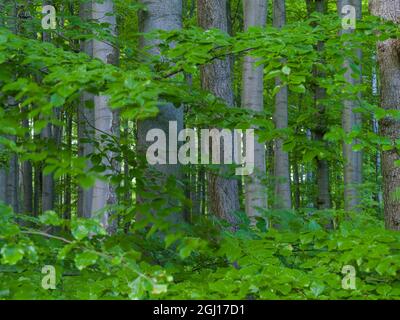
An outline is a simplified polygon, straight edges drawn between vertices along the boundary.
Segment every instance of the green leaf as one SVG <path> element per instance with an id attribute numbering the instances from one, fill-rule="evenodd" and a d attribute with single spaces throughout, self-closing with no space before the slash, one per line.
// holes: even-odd
<path id="1" fill-rule="evenodd" d="M 98 256 L 96 253 L 92 252 L 86 252 L 76 255 L 75 260 L 75 264 L 78 269 L 81 270 L 96 263 Z"/>
<path id="2" fill-rule="evenodd" d="M 83 225 L 78 223 L 76 224 L 73 223 L 72 229 L 71 232 L 75 239 L 80 240 L 81 240 L 88 236 L 89 234 L 89 230 Z"/>
<path id="3" fill-rule="evenodd" d="M 290 90 L 293 92 L 298 93 L 305 93 L 306 90 L 304 85 L 302 84 L 295 86 L 290 86 Z"/>
<path id="4" fill-rule="evenodd" d="M 183 235 L 179 233 L 170 233 L 172 234 L 168 234 L 165 238 L 165 248 L 167 248 L 169 247 L 177 240 Z"/>
<path id="5" fill-rule="evenodd" d="M 21 246 L 13 244 L 11 244 L 3 246 L 0 252 L 2 256 L 2 263 L 12 265 L 14 265 L 23 258 L 24 252 L 23 248 Z"/>
<path id="6" fill-rule="evenodd" d="M 154 284 L 153 286 L 152 293 L 156 295 L 161 294 L 167 292 L 167 287 L 168 287 L 167 285 L 159 284 Z"/>
<path id="7" fill-rule="evenodd" d="M 282 69 L 282 73 L 286 75 L 290 75 L 291 71 L 291 68 L 285 65 Z"/>
<path id="8" fill-rule="evenodd" d="M 39 216 L 39 220 L 44 224 L 54 226 L 60 226 L 63 224 L 63 220 L 59 217 L 57 213 L 53 211 L 46 211 L 45 213 Z"/>

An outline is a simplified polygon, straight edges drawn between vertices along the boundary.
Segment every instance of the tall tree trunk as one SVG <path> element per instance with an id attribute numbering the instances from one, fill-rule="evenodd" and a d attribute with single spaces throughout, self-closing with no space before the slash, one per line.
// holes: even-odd
<path id="1" fill-rule="evenodd" d="M 53 174 L 42 174 L 42 212 L 54 209 L 54 183 Z M 53 126 L 49 122 L 46 127 L 42 130 L 41 134 L 41 138 L 48 143 L 53 139 Z M 43 42 L 51 42 L 51 35 L 47 32 L 42 32 Z M 43 5 L 48 5 L 52 4 L 52 1 L 43 0 Z"/>
<path id="2" fill-rule="evenodd" d="M 178 30 L 182 28 L 182 0 L 172 0 L 168 1 L 158 0 L 141 0 L 140 2 L 145 5 L 147 9 L 140 12 L 139 19 L 139 28 L 142 33 L 148 33 L 155 30 Z M 159 112 L 156 117 L 137 122 L 137 148 L 140 156 L 144 156 L 148 147 L 153 143 L 146 141 L 146 136 L 149 131 L 153 129 L 160 129 L 166 134 L 166 138 L 170 136 L 170 122 L 176 123 L 177 133 L 183 129 L 183 115 L 184 111 L 183 107 L 176 108 L 173 104 L 160 101 Z M 182 180 L 183 176 L 180 163 L 169 163 L 167 164 L 158 164 L 145 169 L 144 178 L 155 183 L 160 186 L 165 185 L 167 177 L 174 177 L 178 180 Z M 149 54 L 156 55 L 160 55 L 160 50 L 158 46 L 158 40 L 154 39 L 147 39 L 143 37 L 141 40 L 141 48 L 150 47 Z M 143 181 L 137 184 L 137 198 L 139 203 L 145 203 L 143 194 L 151 192 L 146 188 L 151 186 L 144 186 Z M 183 212 L 170 214 L 169 219 L 173 222 L 180 222 L 183 218 Z M 174 150 L 170 149 L 168 144 L 166 151 L 167 156 L 171 157 Z M 157 177 L 152 173 L 153 169 L 158 172 Z M 174 206 L 175 204 L 173 199 L 168 205 Z"/>
<path id="3" fill-rule="evenodd" d="M 390 39 L 378 43 L 377 48 L 377 57 L 380 69 L 381 91 L 381 107 L 385 109 L 391 109 L 400 110 L 400 39 Z M 400 200 L 398 195 L 400 186 L 400 168 L 395 162 L 400 160 L 399 151 L 395 148 L 387 151 L 382 151 L 382 167 L 383 183 L 385 224 L 388 229 L 400 230 Z M 370 0 L 370 9 L 373 14 L 387 20 L 391 20 L 398 24 L 400 23 L 400 0 Z M 400 121 L 387 117 L 380 121 L 380 132 L 383 136 L 388 138 L 394 143 L 400 136 Z"/>
<path id="4" fill-rule="evenodd" d="M 344 190 L 345 210 L 352 211 L 359 209 L 360 201 L 359 188 L 362 181 L 362 152 L 358 151 L 353 151 L 353 147 L 357 142 L 356 140 L 349 144 L 344 141 L 343 146 L 344 172 Z M 358 100 L 344 100 L 343 103 L 344 107 L 342 115 L 342 126 L 344 131 L 347 135 L 351 133 L 354 128 L 361 125 L 361 115 L 354 112 L 354 110 L 358 104 Z M 350 86 L 354 86 L 360 83 L 361 79 L 361 66 L 359 66 L 360 70 L 360 75 L 358 79 L 354 77 L 351 65 L 353 63 L 350 59 L 346 59 L 344 65 L 346 72 L 345 77 L 347 82 Z M 362 9 L 361 0 L 338 0 L 337 5 L 339 14 L 341 17 L 343 6 L 350 5 L 356 7 L 357 19 L 361 19 Z M 355 32 L 351 29 L 342 30 L 342 34 L 347 34 Z M 357 55 L 361 60 L 361 50 L 357 50 Z M 359 94 L 357 99 L 361 99 L 361 94 Z"/>
<path id="5" fill-rule="evenodd" d="M 325 159 L 317 158 L 317 207 L 319 209 L 326 209 L 331 208 L 331 199 L 329 185 L 329 162 Z M 318 115 L 317 126 L 314 130 L 314 139 L 324 145 L 323 138 L 327 130 L 326 126 L 325 115 L 325 107 L 321 101 L 326 98 L 326 89 L 322 87 L 317 83 L 314 89 L 314 98 L 316 107 L 318 111 Z M 325 0 L 315 0 L 315 11 L 324 14 L 326 13 L 326 6 L 327 4 Z M 325 76 L 316 66 L 314 69 L 314 74 L 315 78 L 321 78 Z M 320 41 L 317 45 L 317 50 L 322 52 L 324 48 L 324 43 Z"/>
<path id="6" fill-rule="evenodd" d="M 18 212 L 19 206 L 18 196 L 19 180 L 19 168 L 17 155 L 13 152 L 10 152 L 7 158 L 8 160 L 5 168 L 0 168 L 0 183 L 3 185 L 0 189 L 0 200 L 3 200 L 7 204 L 12 207 L 14 212 Z M 17 4 L 14 2 L 6 1 L 3 6 L 3 12 L 7 12 L 7 23 L 6 27 L 9 28 L 12 33 L 16 34 L 18 33 L 17 14 Z M 5 109 L 17 108 L 18 104 L 13 97 L 9 96 L 6 100 L 6 104 Z M 6 136 L 7 139 L 16 142 L 16 136 Z"/>
<path id="7" fill-rule="evenodd" d="M 363 182 L 363 151 L 355 152 L 355 180 L 356 184 L 361 185 Z M 360 61 L 359 70 L 360 68 L 360 73 L 358 79 L 356 79 L 356 84 L 361 84 L 363 80 L 362 71 L 362 63 L 361 65 L 363 53 L 360 47 L 357 51 L 358 60 Z M 356 8 L 356 18 L 361 21 L 362 17 L 362 0 L 354 0 L 354 4 Z M 355 124 L 357 127 L 361 127 L 363 122 L 362 115 L 361 113 L 355 113 Z M 358 94 L 358 102 L 357 106 L 359 106 L 361 102 L 362 97 L 362 93 L 360 91 Z M 362 195 L 358 194 L 359 204 L 361 201 L 361 196 Z M 358 140 L 355 141 L 358 143 Z"/>
<path id="8" fill-rule="evenodd" d="M 208 211 L 216 216 L 229 222 L 231 226 L 235 226 L 238 222 L 234 212 L 240 208 L 239 204 L 238 183 L 236 179 L 230 179 L 221 176 L 229 169 L 225 166 L 221 164 L 219 174 L 210 172 L 208 174 L 208 202 L 209 206 Z M 232 106 L 234 101 L 232 86 L 232 72 L 231 59 L 228 57 L 201 67 L 201 82 L 202 88 L 211 92 L 216 96 L 225 100 L 228 106 Z M 207 29 L 216 28 L 228 33 L 228 5 L 226 0 L 198 0 L 198 22 L 201 28 Z M 223 149 L 220 153 L 223 154 Z"/>
<path id="9" fill-rule="evenodd" d="M 93 144 L 90 142 L 94 140 L 94 110 L 93 106 L 94 100 L 93 94 L 83 92 L 80 98 L 80 103 L 78 109 L 78 155 L 81 157 L 88 157 L 93 153 L 94 149 Z M 78 199 L 77 210 L 78 216 L 89 218 L 92 216 L 92 210 L 93 188 L 85 189 L 81 187 L 78 187 Z M 84 21 L 91 19 L 92 13 L 92 5 L 88 2 L 80 4 L 80 18 Z M 92 57 L 93 55 L 93 40 L 89 40 L 81 43 L 81 51 Z M 87 161 L 87 167 L 91 167 L 90 161 Z"/>
<path id="10" fill-rule="evenodd" d="M 286 209 L 291 209 L 291 196 L 290 175 L 289 156 L 287 152 L 283 151 L 283 139 L 277 139 L 275 143 L 274 171 L 275 185 L 275 208 Z M 275 124 L 277 129 L 284 129 L 288 127 L 288 86 L 283 86 L 276 95 L 275 100 L 275 109 L 274 116 Z M 286 7 L 285 0 L 274 0 L 273 25 L 277 28 L 282 28 L 286 23 Z M 275 78 L 275 86 L 281 86 L 282 83 L 280 78 Z"/>
<path id="11" fill-rule="evenodd" d="M 245 178 L 245 210 L 247 215 L 253 224 L 256 222 L 254 218 L 260 215 L 260 211 L 267 208 L 267 193 L 266 188 L 261 181 L 266 175 L 265 143 L 260 143 L 256 137 L 254 144 L 254 172 L 249 176 Z M 256 67 L 257 59 L 250 56 L 246 56 L 243 63 L 242 96 L 242 106 L 253 111 L 262 112 L 264 108 L 263 89 L 263 65 Z M 267 14 L 267 4 L 266 0 L 244 0 L 244 29 L 245 31 L 254 26 L 265 27 Z"/>
<path id="12" fill-rule="evenodd" d="M 117 173 L 119 164 L 115 160 L 115 155 L 110 150 L 106 150 L 107 159 L 103 159 L 103 163 L 109 168 L 103 174 L 108 176 L 107 181 L 97 179 L 93 187 L 92 213 L 97 212 L 106 208 L 106 206 L 115 205 L 117 202 L 117 196 L 115 191 L 115 187 L 110 180 L 110 176 Z M 118 140 L 120 127 L 118 112 L 110 109 L 107 96 L 94 96 L 94 126 L 96 129 L 95 138 L 101 141 L 101 136 L 105 134 Z M 112 0 L 106 0 L 101 3 L 92 2 L 92 18 L 100 23 L 106 23 L 114 35 L 116 31 L 116 18 L 114 14 L 114 5 Z M 118 60 L 118 51 L 111 45 L 99 40 L 93 40 L 93 57 L 99 59 L 108 64 L 117 64 Z M 102 223 L 109 233 L 116 232 L 117 222 L 116 217 L 112 217 L 113 213 L 112 210 L 106 210 L 102 218 Z M 103 149 L 109 143 L 100 143 Z"/>
<path id="13" fill-rule="evenodd" d="M 42 174 L 42 167 L 41 163 L 35 163 L 34 168 L 34 195 L 33 204 L 34 204 L 33 209 L 33 213 L 34 217 L 39 215 L 40 206 L 40 202 L 42 190 L 41 184 L 42 184 L 41 180 Z M 38 136 L 35 136 L 34 139 L 37 140 L 39 139 Z"/>
<path id="14" fill-rule="evenodd" d="M 382 170 L 381 169 L 381 155 L 378 149 L 375 154 L 374 160 L 375 166 L 375 173 L 376 177 L 375 180 L 376 184 L 376 188 L 374 196 L 374 200 L 378 202 L 379 209 L 382 208 L 383 199 L 382 190 L 382 186 L 380 182 L 380 178 Z M 375 97 L 379 96 L 379 89 L 377 71 L 377 66 L 376 55 L 373 56 L 372 80 L 372 95 Z M 377 120 L 373 114 L 372 117 L 372 129 L 375 134 L 379 134 L 379 124 Z"/>
<path id="15" fill-rule="evenodd" d="M 33 176 L 32 163 L 29 161 L 24 161 L 23 164 L 23 170 L 22 174 L 23 178 L 23 193 L 24 213 L 32 213 L 33 211 Z M 29 141 L 31 138 L 29 120 L 30 119 L 26 119 L 23 122 L 23 126 L 29 131 L 26 133 L 26 137 Z"/>

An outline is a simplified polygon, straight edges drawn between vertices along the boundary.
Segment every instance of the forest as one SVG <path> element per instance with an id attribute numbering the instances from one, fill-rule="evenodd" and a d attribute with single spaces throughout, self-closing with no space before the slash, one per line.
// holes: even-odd
<path id="1" fill-rule="evenodd" d="M 400 300 L 400 0 L 0 0 L 0 300 Z"/>

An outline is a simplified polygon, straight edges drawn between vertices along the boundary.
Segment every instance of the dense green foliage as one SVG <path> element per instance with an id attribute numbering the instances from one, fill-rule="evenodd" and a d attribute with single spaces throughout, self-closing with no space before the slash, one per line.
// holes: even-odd
<path id="1" fill-rule="evenodd" d="M 168 235 L 164 239 L 139 232 L 109 236 L 96 220 L 75 219 L 67 221 L 61 219 L 53 212 L 48 212 L 37 219 L 30 217 L 21 217 L 37 228 L 20 227 L 14 223 L 12 212 L 3 207 L 1 228 L 2 240 L 1 298 L 25 299 L 156 299 L 168 298 L 175 299 L 338 299 L 355 299 L 400 298 L 400 283 L 398 273 L 400 265 L 400 235 L 393 231 L 386 231 L 377 219 L 367 215 L 344 219 L 343 215 L 334 216 L 337 226 L 333 231 L 325 231 L 323 225 L 332 216 L 332 212 L 322 212 L 301 217 L 289 212 L 277 212 L 282 228 L 264 231 L 261 224 L 257 230 L 250 230 L 244 226 L 233 235 L 228 232 L 221 233 L 215 224 L 199 222 L 195 231 L 188 229 Z M 45 290 L 40 287 L 42 277 L 41 266 L 55 264 L 57 272 L 57 290 Z M 357 271 L 357 290 L 344 290 L 341 285 L 343 265 L 354 265 Z M 72 236 L 54 237 L 38 230 L 50 225 L 60 228 L 70 227 Z"/>
<path id="2" fill-rule="evenodd" d="M 389 112 L 378 107 L 376 95 L 371 94 L 371 80 L 375 66 L 374 50 L 377 40 L 399 36 L 398 27 L 367 15 L 360 21 L 354 34 L 338 36 L 341 25 L 336 13 L 327 15 L 313 14 L 308 17 L 298 1 L 290 1 L 289 23 L 281 31 L 271 27 L 240 32 L 241 20 L 233 21 L 234 34 L 228 35 L 216 30 L 204 31 L 197 27 L 192 16 L 185 17 L 185 30 L 155 33 L 145 35 L 161 39 L 162 56 L 149 56 L 137 49 L 138 37 L 136 12 L 143 7 L 133 1 L 116 1 L 119 30 L 118 38 L 109 34 L 105 25 L 85 22 L 65 11 L 60 12 L 65 22 L 62 30 L 52 31 L 52 43 L 45 43 L 35 37 L 40 30 L 40 11 L 21 23 L 19 35 L 0 26 L 0 162 L 5 165 L 11 155 L 17 154 L 20 161 L 29 161 L 57 180 L 57 189 L 64 190 L 66 177 L 70 178 L 74 187 L 71 215 L 65 217 L 66 204 L 59 200 L 54 211 L 41 212 L 36 216 L 23 212 L 16 213 L 8 206 L 0 204 L 0 299 L 379 299 L 400 298 L 400 233 L 383 229 L 382 204 L 376 199 L 380 191 L 380 176 L 375 174 L 375 156 L 383 149 L 399 148 L 400 141 L 390 141 L 372 130 L 372 120 L 388 116 L 400 119 L 398 111 Z M 189 209 L 192 204 L 180 186 L 183 182 L 170 178 L 162 187 L 144 179 L 142 159 L 138 158 L 133 140 L 135 126 L 129 126 L 118 142 L 105 133 L 97 143 L 97 150 L 89 157 L 94 166 L 87 168 L 87 158 L 77 156 L 77 133 L 74 126 L 72 142 L 64 138 L 59 145 L 50 140 L 36 138 L 48 123 L 66 130 L 65 118 L 75 119 L 78 101 L 83 92 L 110 96 L 110 107 L 120 110 L 122 119 L 128 123 L 155 116 L 160 99 L 187 108 L 185 121 L 188 127 L 248 128 L 257 124 L 260 140 L 268 144 L 275 139 L 284 137 L 285 149 L 304 171 L 314 171 L 316 159 L 327 159 L 332 166 L 331 175 L 333 206 L 332 210 L 317 210 L 309 205 L 315 199 L 315 181 L 300 184 L 300 206 L 294 210 L 265 210 L 256 227 L 251 227 L 243 211 L 235 213 L 243 222 L 238 230 L 232 231 L 226 223 L 212 216 L 191 212 L 189 221 L 173 224 L 167 216 Z M 256 114 L 240 108 L 240 103 L 228 109 L 223 101 L 199 88 L 199 67 L 218 58 L 230 55 L 235 56 L 235 69 L 239 70 L 244 53 L 259 58 L 265 69 L 265 110 Z M 100 223 L 100 216 L 89 219 L 78 217 L 75 206 L 77 186 L 90 188 L 96 179 L 104 179 L 108 168 L 101 160 L 110 151 L 129 168 L 112 177 L 119 196 L 125 200 L 112 208 L 118 223 L 118 232 L 109 236 Z M 363 200 L 360 212 L 344 212 L 341 142 L 354 140 L 360 142 L 353 148 L 365 151 L 364 183 L 362 187 Z M 121 56 L 119 66 L 106 64 L 79 51 L 79 41 L 93 38 L 111 42 L 120 48 Z M 272 118 L 273 97 L 279 89 L 273 81 L 279 75 L 290 91 L 289 129 L 276 130 Z M 312 89 L 316 84 L 327 89 L 325 121 L 328 129 L 323 142 L 308 139 L 306 131 L 316 126 Z M 365 118 L 364 126 L 346 135 L 341 128 L 341 100 L 359 93 L 363 96 L 358 112 Z M 363 64 L 364 83 L 357 86 L 347 86 L 343 64 L 346 57 Z M 41 287 L 44 265 L 55 265 L 57 273 L 56 290 L 46 290 Z M 356 290 L 342 290 L 342 268 L 345 264 L 356 267 Z M 147 201 L 141 204 L 135 203 L 136 193 L 128 194 L 140 184 L 150 185 L 153 192 L 145 195 Z M 236 100 L 240 101 L 240 76 L 235 81 Z M 15 107 L 5 107 L 9 95 L 19 102 Z M 363 61 L 358 61 L 354 48 L 363 48 Z M 324 72 L 324 77 L 315 77 L 312 70 L 316 67 Z M 326 44 L 323 51 L 316 51 L 316 45 L 322 41 Z M 30 119 L 30 128 L 20 126 L 23 119 Z M 271 193 L 273 181 L 267 177 L 265 182 Z M 173 206 L 165 206 L 169 199 L 177 199 Z M 186 80 L 188 73 L 194 78 L 190 85 Z M 72 7 L 80 1 L 70 1 Z M 61 121 L 55 110 L 63 115 Z M 136 30 L 126 31 L 131 25 Z"/>

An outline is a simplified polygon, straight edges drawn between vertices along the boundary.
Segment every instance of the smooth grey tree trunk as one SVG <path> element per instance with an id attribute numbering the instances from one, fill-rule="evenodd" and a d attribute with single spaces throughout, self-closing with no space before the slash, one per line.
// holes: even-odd
<path id="1" fill-rule="evenodd" d="M 229 222 L 233 228 L 238 222 L 234 212 L 240 209 L 239 201 L 238 184 L 237 179 L 231 179 L 220 176 L 227 171 L 227 166 L 221 165 L 219 174 L 210 172 L 208 174 L 208 212 L 216 216 Z M 202 88 L 211 92 L 216 96 L 225 100 L 228 106 L 232 106 L 234 101 L 232 86 L 232 61 L 228 56 L 227 58 L 218 60 L 201 67 L 201 82 Z M 199 26 L 206 30 L 216 28 L 228 33 L 228 4 L 226 0 L 198 0 L 198 20 Z"/>
<path id="2" fill-rule="evenodd" d="M 260 143 L 256 137 L 254 144 L 254 171 L 252 175 L 245 178 L 245 210 L 253 225 L 256 222 L 255 217 L 260 216 L 261 211 L 267 209 L 267 191 L 261 180 L 266 176 L 266 158 L 265 143 Z M 263 65 L 256 66 L 257 60 L 250 56 L 245 56 L 243 64 L 242 95 L 242 106 L 253 111 L 262 112 L 264 108 L 264 104 L 263 89 L 264 85 L 263 80 Z M 267 14 L 267 4 L 266 0 L 244 0 L 243 4 L 244 16 L 244 30 L 246 31 L 251 27 L 256 26 L 261 27 L 265 27 Z"/>
<path id="3" fill-rule="evenodd" d="M 84 92 L 81 97 L 78 115 L 79 156 L 86 157 L 94 153 L 94 145 L 91 141 L 97 140 L 100 150 L 105 149 L 107 142 L 103 142 L 102 134 L 118 140 L 119 136 L 119 116 L 117 112 L 110 109 L 107 96 L 93 96 L 92 94 Z M 115 191 L 115 187 L 110 180 L 111 176 L 118 173 L 120 164 L 116 162 L 114 153 L 108 150 L 104 150 L 103 163 L 108 169 L 102 174 L 107 177 L 105 180 L 96 180 L 94 186 L 88 189 L 78 188 L 78 215 L 82 217 L 91 218 L 97 214 L 101 214 L 101 222 L 110 234 L 115 232 L 117 227 L 117 219 L 113 216 L 113 212 L 111 206 L 117 204 L 117 196 Z M 90 1 L 86 3 L 82 3 L 80 7 L 80 15 L 82 20 L 93 20 L 99 23 L 104 23 L 108 25 L 112 34 L 116 33 L 116 18 L 114 14 L 114 4 L 112 0 L 107 0 L 102 2 Z M 110 44 L 103 41 L 95 40 L 86 41 L 81 44 L 81 51 L 106 63 L 115 64 L 118 62 L 118 50 Z M 88 169 L 92 164 L 88 161 Z"/>
<path id="4" fill-rule="evenodd" d="M 178 30 L 182 28 L 182 0 L 172 0 L 168 1 L 158 0 L 141 0 L 140 2 L 145 5 L 147 9 L 140 12 L 139 19 L 139 24 L 140 32 L 144 33 L 148 33 L 155 30 Z M 159 112 L 156 117 L 143 120 L 137 122 L 137 147 L 140 156 L 145 156 L 147 149 L 153 142 L 146 141 L 146 136 L 149 131 L 153 129 L 159 129 L 163 131 L 168 139 L 170 134 L 169 129 L 169 122 L 176 122 L 178 132 L 183 129 L 183 107 L 175 107 L 173 104 L 160 101 L 159 108 Z M 172 176 L 181 181 L 183 177 L 180 163 L 175 164 L 166 162 L 168 164 L 158 164 L 145 168 L 144 178 L 160 186 L 165 185 L 166 179 Z M 159 55 L 160 51 L 157 39 L 147 39 L 143 37 L 141 40 L 141 48 L 147 48 L 150 55 Z M 146 193 L 155 192 L 147 189 L 145 185 L 138 185 L 137 192 L 137 199 L 140 204 L 146 201 L 142 196 Z M 182 214 L 178 213 L 170 215 L 170 220 L 177 223 L 183 219 L 183 211 Z M 171 155 L 173 151 L 167 146 L 166 150 L 167 157 Z M 171 198 L 168 205 L 176 205 L 175 201 Z"/>
<path id="5" fill-rule="evenodd" d="M 316 202 L 318 209 L 326 209 L 331 208 L 331 198 L 329 184 L 329 175 L 330 173 L 328 160 L 317 158 L 317 197 Z M 314 130 L 314 139 L 323 143 L 323 138 L 326 132 L 325 107 L 321 101 L 326 98 L 326 89 L 317 84 L 314 89 L 314 97 L 316 106 L 318 110 L 317 121 L 317 126 Z M 326 13 L 327 2 L 324 0 L 315 0 L 315 11 L 324 14 Z M 321 78 L 326 75 L 315 67 L 313 76 Z M 322 51 L 324 47 L 324 43 L 320 41 L 317 45 L 317 50 Z M 324 64 L 324 61 L 320 62 Z"/>
<path id="6" fill-rule="evenodd" d="M 353 147 L 358 141 L 354 141 L 351 143 L 343 142 L 344 175 L 344 196 L 345 210 L 350 211 L 358 210 L 360 203 L 360 196 L 359 191 L 362 180 L 362 151 L 353 151 Z M 343 100 L 342 126 L 345 133 L 350 134 L 356 126 L 360 126 L 362 122 L 361 115 L 353 111 L 359 105 L 359 101 L 361 98 L 361 93 L 354 99 Z M 351 68 L 352 61 L 349 59 L 345 59 L 344 68 L 346 69 L 345 78 L 348 84 L 352 86 L 359 84 L 361 81 L 361 66 L 359 66 L 360 72 L 360 76 L 356 79 Z M 342 14 L 342 8 L 346 5 L 351 5 L 355 7 L 357 16 L 357 19 L 361 19 L 362 13 L 362 7 L 361 0 L 338 0 L 337 6 L 340 17 Z M 351 29 L 346 30 L 342 29 L 342 34 L 350 34 L 355 31 Z M 358 48 L 357 54 L 360 59 L 362 54 Z"/>
<path id="7" fill-rule="evenodd" d="M 377 58 L 380 70 L 381 92 L 381 107 L 385 109 L 391 109 L 400 110 L 400 39 L 388 39 L 377 44 Z M 397 149 L 394 149 L 382 152 L 382 165 L 384 204 L 385 224 L 387 229 L 400 230 L 400 201 L 399 197 L 400 179 L 400 167 L 394 163 L 400 160 L 400 156 Z M 372 14 L 394 22 L 400 25 L 400 0 L 389 0 L 385 1 L 379 0 L 373 0 L 369 3 Z M 389 117 L 380 120 L 380 131 L 381 135 L 388 138 L 392 141 L 396 141 L 400 136 L 400 121 Z"/>
<path id="8" fill-rule="evenodd" d="M 282 209 L 290 209 L 292 205 L 291 204 L 290 167 L 289 162 L 289 154 L 283 150 L 283 140 L 278 138 L 275 142 L 274 172 L 275 186 L 275 208 Z M 275 107 L 274 118 L 276 129 L 284 129 L 288 127 L 288 88 L 285 84 L 277 93 L 275 99 Z M 281 29 L 286 23 L 286 5 L 285 0 L 274 0 L 273 22 L 274 27 Z M 280 78 L 275 78 L 275 86 L 281 86 L 282 83 Z"/>
<path id="9" fill-rule="evenodd" d="M 78 155 L 81 157 L 87 157 L 92 154 L 94 150 L 92 141 L 94 140 L 94 95 L 83 91 L 80 98 L 80 103 L 78 109 Z M 79 186 L 78 191 L 78 201 L 77 208 L 78 216 L 88 218 L 92 217 L 92 210 L 93 188 L 85 189 Z M 90 2 L 85 2 L 80 4 L 80 17 L 84 22 L 92 18 L 92 6 Z M 81 43 L 81 51 L 92 57 L 93 55 L 93 40 L 89 40 Z M 89 160 L 87 163 L 88 168 L 92 167 Z"/>
<path id="10" fill-rule="evenodd" d="M 94 115 L 95 139 L 101 140 L 101 135 L 106 134 L 118 140 L 119 134 L 119 119 L 118 112 L 111 110 L 109 106 L 109 97 L 105 96 L 94 96 Z M 92 203 L 91 207 L 92 215 L 97 212 L 104 210 L 107 206 L 111 206 L 117 204 L 117 195 L 114 187 L 109 178 L 105 181 L 97 179 L 93 187 Z M 112 0 L 106 0 L 102 3 L 92 2 L 92 18 L 100 23 L 107 23 L 113 34 L 116 32 L 116 17 L 114 14 L 114 5 Z M 108 64 L 117 64 L 118 60 L 118 50 L 111 45 L 105 42 L 97 40 L 93 40 L 93 57 L 99 59 Z M 103 162 L 108 168 L 103 174 L 109 177 L 119 172 L 119 164 L 115 160 L 115 155 L 110 151 L 106 149 L 107 159 L 103 158 Z M 109 208 L 102 214 L 102 223 L 109 233 L 114 233 L 116 230 L 116 218 L 112 217 L 113 213 Z M 101 143 L 100 144 L 103 148 L 107 143 Z"/>

